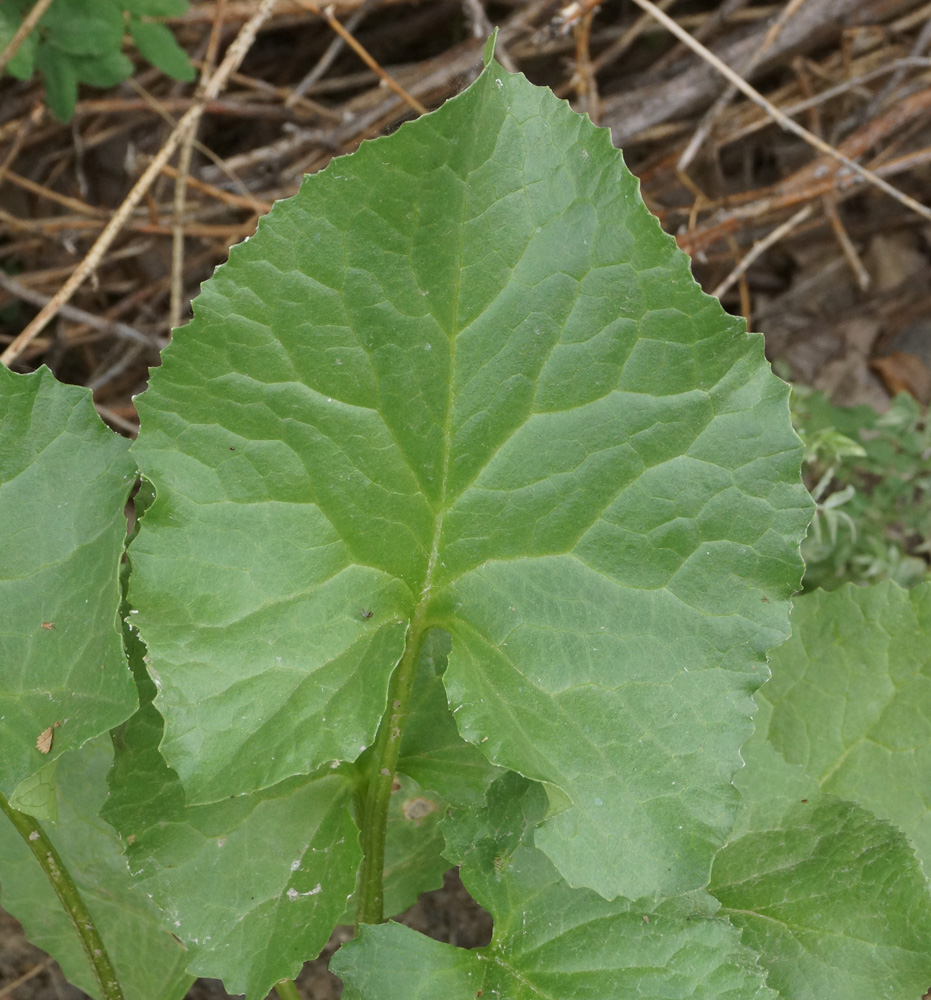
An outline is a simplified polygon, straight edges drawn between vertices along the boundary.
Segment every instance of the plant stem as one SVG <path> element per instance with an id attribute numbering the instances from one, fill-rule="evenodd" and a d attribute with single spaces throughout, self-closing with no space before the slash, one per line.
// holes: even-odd
<path id="1" fill-rule="evenodd" d="M 293 980 L 288 980 L 281 981 L 275 985 L 275 991 L 281 1000 L 300 1000 L 300 995 Z"/>
<path id="2" fill-rule="evenodd" d="M 34 818 L 11 807 L 7 799 L 0 792 L 0 808 L 8 817 L 24 840 L 48 878 L 77 933 L 91 967 L 97 978 L 104 1000 L 123 1000 L 123 993 L 101 937 L 79 892 L 60 856 L 51 841 Z"/>
<path id="3" fill-rule="evenodd" d="M 422 604 L 412 621 L 404 652 L 389 684 L 388 708 L 377 733 L 365 797 L 361 837 L 363 856 L 357 881 L 355 926 L 380 923 L 384 919 L 383 908 L 384 893 L 383 882 L 387 817 L 405 721 L 407 716 L 420 648 L 425 630 Z"/>

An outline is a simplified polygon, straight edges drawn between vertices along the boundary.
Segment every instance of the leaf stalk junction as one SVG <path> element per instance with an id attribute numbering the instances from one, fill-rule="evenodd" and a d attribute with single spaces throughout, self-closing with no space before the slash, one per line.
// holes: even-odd
<path id="1" fill-rule="evenodd" d="M 357 879 L 355 925 L 357 931 L 362 924 L 375 924 L 383 922 L 385 848 L 389 805 L 399 757 L 404 727 L 408 713 L 419 654 L 425 632 L 425 601 L 420 601 L 409 629 L 404 651 L 389 683 L 387 708 L 378 730 L 363 799 L 361 844 L 363 856 Z"/>

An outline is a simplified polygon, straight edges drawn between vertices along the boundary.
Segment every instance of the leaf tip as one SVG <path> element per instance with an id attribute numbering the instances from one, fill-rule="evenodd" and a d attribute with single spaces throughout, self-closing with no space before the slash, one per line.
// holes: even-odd
<path id="1" fill-rule="evenodd" d="M 488 39 L 483 48 L 483 66 L 487 69 L 490 63 L 493 61 L 496 43 L 499 29 L 495 27 Z"/>

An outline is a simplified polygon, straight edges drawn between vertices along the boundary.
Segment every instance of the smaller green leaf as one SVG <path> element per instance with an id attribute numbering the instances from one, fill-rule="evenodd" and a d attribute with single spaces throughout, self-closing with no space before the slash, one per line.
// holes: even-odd
<path id="1" fill-rule="evenodd" d="M 21 80 L 29 79 L 33 74 L 38 44 L 38 34 L 34 30 L 26 37 L 13 57 L 6 66 L 6 71 L 12 76 Z M 22 14 L 15 3 L 0 3 L 0 51 L 4 50 L 13 37 L 22 21 Z"/>
<path id="2" fill-rule="evenodd" d="M 95 87 L 111 87 L 116 85 L 132 75 L 134 67 L 130 59 L 121 52 L 114 51 L 91 57 L 72 57 L 78 79 L 83 82 Z"/>
<path id="3" fill-rule="evenodd" d="M 442 887 L 444 872 L 451 866 L 443 856 L 445 842 L 438 825 L 445 815 L 445 802 L 439 796 L 425 791 L 412 779 L 399 776 L 397 789 L 392 795 L 388 820 L 389 828 L 386 843 L 384 913 L 399 914 L 415 902 L 421 893 Z"/>
<path id="4" fill-rule="evenodd" d="M 100 55 L 120 50 L 124 29 L 124 19 L 119 7 L 111 0 L 60 0 L 50 6 L 40 22 L 46 31 L 49 41 L 60 51 L 75 55 Z"/>
<path id="5" fill-rule="evenodd" d="M 169 76 L 180 81 L 189 82 L 195 78 L 196 73 L 185 52 L 178 44 L 169 28 L 164 25 L 132 19 L 129 26 L 132 37 L 142 56 Z"/>
<path id="6" fill-rule="evenodd" d="M 296 977 L 304 961 L 317 957 L 352 893 L 360 858 L 358 832 L 347 808 L 355 786 L 347 773 L 333 771 L 294 778 L 254 795 L 239 796 L 206 806 L 186 806 L 178 776 L 168 768 L 157 749 L 165 726 L 150 701 L 155 691 L 141 664 L 142 644 L 132 629 L 127 642 L 144 705 L 116 734 L 117 752 L 110 778 L 111 794 L 102 815 L 122 833 L 135 882 L 167 916 L 170 929 L 187 946 L 187 972 L 223 980 L 230 993 L 245 993 L 250 1000 L 262 1000 L 281 979 Z"/>
<path id="7" fill-rule="evenodd" d="M 51 45 L 44 45 L 39 48 L 36 59 L 36 66 L 42 72 L 46 85 L 46 101 L 54 116 L 61 122 L 65 123 L 71 120 L 77 98 L 78 77 L 76 67 L 72 58 L 68 53 Z"/>
<path id="8" fill-rule="evenodd" d="M 19 375 L 0 367 L 0 605 L 0 790 L 16 800 L 18 785 L 43 770 L 49 762 L 69 748 L 77 748 L 126 719 L 136 708 L 136 690 L 125 660 L 118 617 L 120 599 L 119 570 L 126 530 L 123 508 L 135 475 L 126 440 L 110 432 L 95 414 L 89 390 L 59 383 L 45 366 L 32 375 Z"/>
<path id="9" fill-rule="evenodd" d="M 480 995 L 481 965 L 475 953 L 435 941 L 400 924 L 390 923 L 376 926 L 364 925 L 355 939 L 342 947 L 331 962 L 331 969 L 344 981 L 343 1000 L 434 1000 L 441 997 L 451 1000 L 467 1000 Z"/>
<path id="10" fill-rule="evenodd" d="M 414 779 L 424 788 L 438 793 L 449 802 L 481 806 L 488 787 L 503 771 L 491 764 L 478 747 L 462 739 L 448 704 L 443 679 L 451 646 L 450 634 L 441 629 L 433 629 L 428 633 L 423 645 L 412 695 L 410 710 L 404 731 L 398 770 Z"/>
<path id="11" fill-rule="evenodd" d="M 852 997 L 882 997 L 886 1000 L 916 1000 L 931 984 L 931 893 L 913 852 L 901 831 L 856 804 L 821 794 L 813 780 L 798 767 L 788 764 L 765 739 L 768 708 L 761 706 L 760 729 L 743 751 L 747 766 L 735 778 L 745 803 L 733 835 L 715 859 L 710 890 L 722 905 L 721 914 L 742 930 L 743 942 L 759 954 L 761 965 L 769 971 L 768 983 L 788 1000 L 848 1000 Z"/>
<path id="12" fill-rule="evenodd" d="M 854 801 L 901 828 L 914 844 L 927 874 L 931 875 L 931 599 L 931 583 L 905 590 L 889 580 L 871 587 L 846 586 L 837 591 L 812 593 L 798 598 L 792 614 L 792 639 L 771 654 L 773 677 L 758 696 L 773 708 L 767 731 L 770 740 L 790 763 L 797 764 L 827 793 Z"/>
<path id="13" fill-rule="evenodd" d="M 344 1000 L 409 1000 L 415 998 L 506 997 L 510 1000 L 587 1000 L 591 998 L 636 997 L 642 1000 L 693 1000 L 698 997 L 725 1000 L 776 1000 L 751 952 L 742 945 L 733 926 L 710 915 L 713 902 L 701 893 L 669 901 L 658 909 L 626 900 L 607 901 L 589 889 L 570 889 L 544 854 L 533 846 L 533 832 L 547 808 L 542 788 L 510 773 L 490 787 L 485 810 L 467 812 L 442 824 L 451 856 L 461 856 L 463 880 L 474 897 L 491 911 L 496 924 L 491 946 L 469 951 L 432 941 L 404 927 L 390 924 L 363 928 L 357 939 L 340 949 L 330 967 L 345 980 Z"/>
<path id="14" fill-rule="evenodd" d="M 66 753 L 58 761 L 57 803 L 58 821 L 43 820 L 43 824 L 73 878 L 102 937 L 126 996 L 138 1000 L 181 1000 L 193 980 L 185 972 L 186 952 L 163 923 L 162 917 L 150 900 L 132 886 L 119 838 L 97 814 L 106 797 L 106 777 L 113 755 L 109 737 L 103 736 L 85 745 L 79 752 Z M 46 877 L 21 837 L 5 819 L 0 825 L 0 859 L 4 907 L 22 922 L 31 941 L 57 959 L 70 981 L 93 997 L 99 997 L 99 986 L 72 925 Z"/>

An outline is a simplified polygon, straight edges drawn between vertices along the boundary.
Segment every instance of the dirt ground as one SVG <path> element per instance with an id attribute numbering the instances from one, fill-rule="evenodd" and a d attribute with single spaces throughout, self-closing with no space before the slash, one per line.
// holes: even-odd
<path id="1" fill-rule="evenodd" d="M 132 397 L 141 391 L 171 328 L 185 322 L 199 286 L 275 200 L 293 194 L 302 176 L 458 93 L 479 71 L 481 48 L 493 25 L 500 28 L 497 57 L 609 128 L 663 225 L 693 257 L 696 279 L 765 336 L 769 355 L 783 376 L 826 390 L 839 404 L 867 403 L 883 410 L 896 390 L 931 401 L 931 213 L 906 202 L 931 203 L 931 7 L 927 0 L 793 0 L 785 2 L 666 0 L 659 6 L 771 102 L 770 109 L 732 88 L 716 69 L 630 0 L 424 0 L 334 0 L 331 15 L 367 53 L 367 62 L 307 0 L 278 0 L 224 88 L 205 102 L 195 135 L 157 170 L 79 288 L 41 330 L 29 324 L 88 256 L 112 216 L 167 143 L 177 140 L 176 122 L 199 101 L 196 84 L 178 84 L 141 62 L 136 77 L 109 91 L 82 89 L 73 122 L 62 126 L 43 108 L 41 83 L 0 79 L 0 349 L 13 369 L 26 372 L 45 362 L 64 381 L 91 386 L 101 417 L 122 434 L 133 435 L 138 421 Z M 202 0 L 169 24 L 206 79 L 259 4 L 259 0 Z M 0 923 L 0 995 L 22 1000 L 80 997 L 5 915 Z M 429 934 L 467 946 L 487 941 L 489 922 L 451 875 L 445 889 L 427 895 L 405 919 Z M 308 966 L 298 986 L 312 1000 L 339 996 L 336 982 L 318 961 Z M 822 147 L 775 124 L 771 105 L 809 131 Z M 835 158 L 838 151 L 895 189 L 891 194 Z M 201 980 L 190 997 L 225 998 L 218 984 Z"/>

